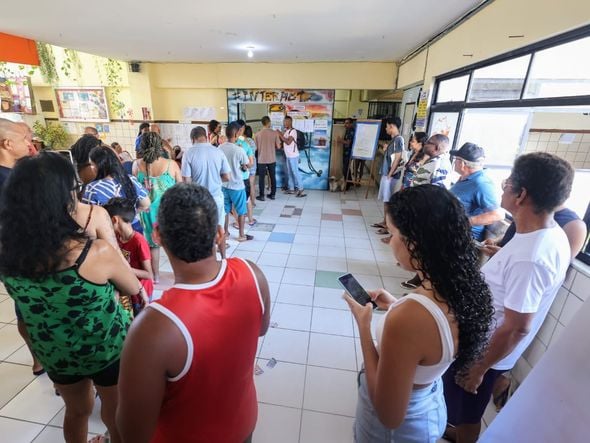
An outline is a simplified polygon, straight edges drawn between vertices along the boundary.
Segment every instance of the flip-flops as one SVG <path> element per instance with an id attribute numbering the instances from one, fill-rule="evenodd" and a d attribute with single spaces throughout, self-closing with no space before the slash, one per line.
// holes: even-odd
<path id="1" fill-rule="evenodd" d="M 389 244 L 392 237 L 393 236 L 387 236 L 389 237 L 385 237 L 380 239 L 382 243 Z"/>
<path id="2" fill-rule="evenodd" d="M 299 191 L 296 195 L 296 197 L 301 198 L 301 197 L 305 197 L 308 195 L 306 194 L 302 191 Z"/>
<path id="3" fill-rule="evenodd" d="M 375 223 L 370 226 L 374 228 L 379 228 L 386 229 L 386 226 L 382 223 Z"/>
<path id="4" fill-rule="evenodd" d="M 243 242 L 251 240 L 253 240 L 254 237 L 252 235 L 246 234 L 246 235 L 242 237 L 238 237 L 237 240 L 239 242 Z"/>
<path id="5" fill-rule="evenodd" d="M 254 219 L 247 224 L 252 227 L 252 226 L 256 225 L 257 221 L 258 220 Z"/>
<path id="6" fill-rule="evenodd" d="M 382 228 L 377 231 L 376 230 L 376 234 L 381 235 L 388 235 L 389 233 L 389 232 L 386 228 Z"/>
<path id="7" fill-rule="evenodd" d="M 45 373 L 47 371 L 43 368 L 37 371 L 33 371 L 33 375 L 38 376 L 39 376 Z"/>

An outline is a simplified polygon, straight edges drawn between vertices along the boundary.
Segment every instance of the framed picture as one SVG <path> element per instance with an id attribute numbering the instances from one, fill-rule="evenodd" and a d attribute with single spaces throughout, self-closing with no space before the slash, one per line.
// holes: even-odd
<path id="1" fill-rule="evenodd" d="M 59 116 L 60 120 L 68 121 L 87 122 L 109 122 L 108 104 L 106 98 L 105 89 L 102 87 L 84 87 L 82 88 L 56 88 L 55 91 L 58 107 Z"/>

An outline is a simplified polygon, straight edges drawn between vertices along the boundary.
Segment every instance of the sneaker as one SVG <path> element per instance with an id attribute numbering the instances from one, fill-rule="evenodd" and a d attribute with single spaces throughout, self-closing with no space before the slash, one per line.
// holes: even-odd
<path id="1" fill-rule="evenodd" d="M 272 200 L 275 200 L 275 195 L 269 194 L 268 193 L 267 197 Z"/>
<path id="2" fill-rule="evenodd" d="M 258 196 L 257 195 L 256 200 L 261 201 L 265 201 L 265 198 L 262 196 Z"/>

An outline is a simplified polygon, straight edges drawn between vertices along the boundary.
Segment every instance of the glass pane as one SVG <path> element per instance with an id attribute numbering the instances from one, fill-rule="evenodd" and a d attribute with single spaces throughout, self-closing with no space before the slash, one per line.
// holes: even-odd
<path id="1" fill-rule="evenodd" d="M 469 79 L 469 75 L 450 79 L 439 82 L 438 91 L 436 101 L 438 103 L 443 102 L 464 101 L 465 99 Z"/>
<path id="2" fill-rule="evenodd" d="M 526 98 L 536 98 L 566 96 L 590 95 L 590 58 L 586 56 L 590 51 L 590 36 L 582 39 L 537 52 L 534 56 L 524 96 Z"/>
<path id="3" fill-rule="evenodd" d="M 468 102 L 480 102 L 502 100 L 510 100 L 519 99 L 524 82 L 530 58 L 530 54 L 525 56 L 488 66 L 474 71 L 468 98 Z"/>
<path id="4" fill-rule="evenodd" d="M 438 134 L 443 134 L 447 136 L 452 144 L 454 139 L 457 125 L 459 114 L 458 112 L 435 112 L 432 116 L 429 131 L 429 135 Z"/>
<path id="5" fill-rule="evenodd" d="M 484 110 L 465 110 L 463 116 L 462 123 L 458 139 L 457 148 L 466 142 L 473 142 L 483 147 L 486 155 L 486 165 L 498 165 L 511 166 L 520 149 L 522 139 L 530 114 L 528 109 L 522 110 L 486 109 Z"/>

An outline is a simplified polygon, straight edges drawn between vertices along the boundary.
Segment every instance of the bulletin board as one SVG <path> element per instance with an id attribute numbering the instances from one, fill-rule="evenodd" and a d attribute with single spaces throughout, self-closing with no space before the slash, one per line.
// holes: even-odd
<path id="1" fill-rule="evenodd" d="M 83 88 L 56 88 L 55 91 L 59 112 L 59 120 L 85 122 L 85 121 L 96 122 L 109 122 L 109 115 L 105 89 L 101 87 L 87 87 Z"/>
<path id="2" fill-rule="evenodd" d="M 378 144 L 381 125 L 381 120 L 357 120 L 356 125 L 356 129 L 352 147 L 352 158 L 363 160 L 374 160 L 375 155 Z"/>

